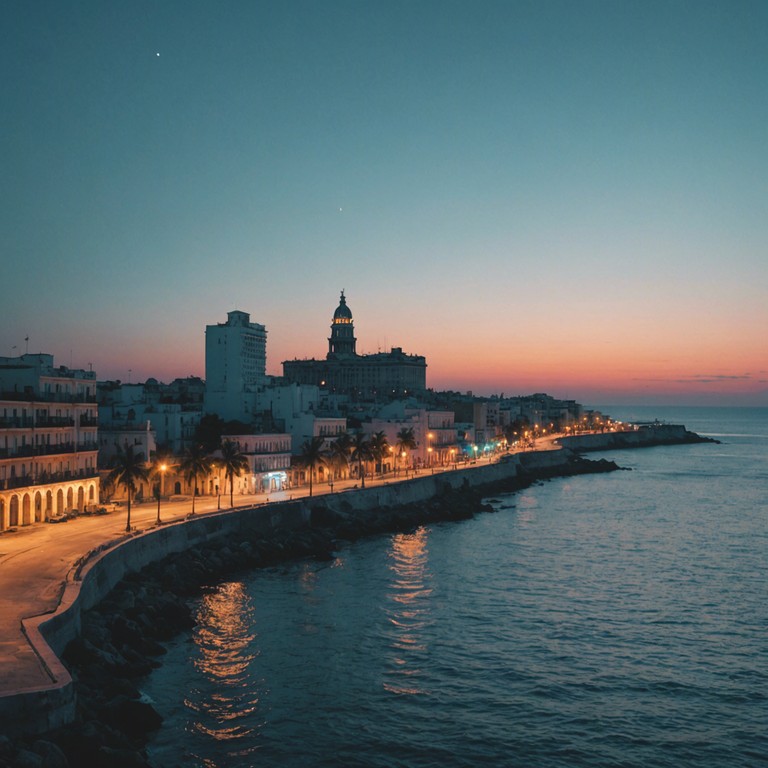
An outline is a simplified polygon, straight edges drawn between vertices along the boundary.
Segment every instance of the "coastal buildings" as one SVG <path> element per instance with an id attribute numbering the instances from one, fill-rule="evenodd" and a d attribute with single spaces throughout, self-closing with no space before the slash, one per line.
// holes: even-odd
<path id="1" fill-rule="evenodd" d="M 336 393 L 344 393 L 359 399 L 380 398 L 385 399 L 421 393 L 426 390 L 426 360 L 423 356 L 404 353 L 401 347 L 393 347 L 390 352 L 360 355 L 356 351 L 353 316 L 342 290 L 339 304 L 334 313 L 331 324 L 331 334 L 328 340 L 328 352 L 324 360 L 311 359 L 283 361 L 283 375 L 287 381 L 302 384 L 315 385 Z"/>
<path id="2" fill-rule="evenodd" d="M 178 378 L 166 385 L 152 378 L 141 384 L 124 384 L 112 381 L 98 383 L 100 466 L 106 467 L 116 445 L 124 447 L 129 433 L 151 431 L 151 443 L 148 437 L 142 437 L 139 442 L 132 443 L 137 451 L 142 453 L 148 458 L 157 446 L 164 451 L 180 455 L 193 440 L 197 426 L 200 422 L 202 415 L 204 384 L 199 377 Z M 139 448 L 144 442 L 147 446 Z"/>
<path id="3" fill-rule="evenodd" d="M 206 379 L 204 409 L 206 413 L 215 413 L 225 420 L 239 420 L 249 424 L 257 410 L 257 392 L 267 383 L 266 368 L 266 342 L 267 332 L 264 325 L 250 322 L 250 314 L 240 311 L 230 311 L 227 316 L 227 322 L 205 327 L 205 361 Z"/>
<path id="4" fill-rule="evenodd" d="M 0 529 L 40 522 L 67 511 L 81 511 L 99 502 L 99 479 L 97 469 L 97 424 L 96 377 L 94 372 L 54 366 L 53 356 L 48 354 L 25 354 L 14 358 L 0 357 Z"/>
<path id="5" fill-rule="evenodd" d="M 291 436 L 285 433 L 264 434 L 224 435 L 222 439 L 234 442 L 248 461 L 249 471 L 234 479 L 234 492 L 241 494 L 266 493 L 282 490 L 287 487 L 291 464 Z M 223 489 L 228 493 L 228 488 Z"/>

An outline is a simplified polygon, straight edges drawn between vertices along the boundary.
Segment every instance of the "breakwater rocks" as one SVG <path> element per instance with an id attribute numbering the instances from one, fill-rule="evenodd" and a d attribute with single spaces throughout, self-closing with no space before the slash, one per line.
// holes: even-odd
<path id="1" fill-rule="evenodd" d="M 634 430 L 577 435 L 561 438 L 559 442 L 564 447 L 578 452 L 601 451 L 607 450 L 703 443 L 720 443 L 718 440 L 702 436 L 688 430 L 682 425 L 660 424 L 654 423 L 640 426 Z"/>
<path id="2" fill-rule="evenodd" d="M 162 662 L 163 642 L 195 625 L 188 601 L 207 587 L 245 571 L 270 566 L 290 559 L 307 558 L 331 559 L 340 543 L 376 534 L 411 531 L 419 526 L 444 521 L 460 521 L 495 509 L 484 501 L 489 495 L 524 488 L 535 482 L 558 476 L 613 471 L 620 467 L 608 460 L 590 461 L 568 452 L 560 452 L 557 461 L 535 454 L 514 457 L 515 471 L 480 473 L 490 481 L 469 483 L 469 476 L 457 487 L 438 480 L 438 492 L 428 498 L 387 506 L 354 504 L 358 494 L 322 496 L 302 501 L 310 510 L 305 524 L 268 530 L 258 520 L 240 525 L 236 536 L 227 536 L 194 545 L 125 576 L 95 607 L 82 613 L 80 634 L 68 644 L 62 657 L 73 678 L 76 695 L 76 721 L 40 738 L 0 745 L 0 767 L 21 765 L 60 768 L 80 766 L 117 768 L 149 765 L 144 748 L 149 735 L 162 725 L 162 717 L 140 693 L 141 680 Z"/>

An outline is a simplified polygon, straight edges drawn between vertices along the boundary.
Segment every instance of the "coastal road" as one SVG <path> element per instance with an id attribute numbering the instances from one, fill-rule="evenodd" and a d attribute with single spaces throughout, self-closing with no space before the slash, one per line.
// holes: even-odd
<path id="1" fill-rule="evenodd" d="M 0 534 L 0 694 L 25 688 L 48 685 L 51 680 L 22 632 L 22 619 L 53 612 L 58 606 L 68 573 L 85 554 L 108 542 L 117 542 L 126 537 L 126 505 L 121 505 L 118 510 L 102 516 L 81 516 L 63 523 L 41 523 L 5 531 Z M 269 494 L 234 495 L 234 507 L 251 507 L 267 503 L 309 496 L 308 487 Z M 157 504 L 152 502 L 131 505 L 131 522 L 133 531 L 143 531 L 156 526 Z M 160 510 L 163 523 L 182 521 L 192 510 L 191 499 L 180 501 L 162 501 Z M 226 494 L 219 497 L 197 497 L 194 511 L 201 516 L 229 509 L 230 496 Z M 342 492 L 359 486 L 357 479 L 334 482 L 334 493 Z M 401 474 L 396 478 L 366 478 L 366 487 L 407 479 Z M 314 484 L 313 496 L 331 492 L 329 484 Z"/>
<path id="2" fill-rule="evenodd" d="M 0 536 L 0 694 L 32 687 L 49 685 L 50 679 L 20 628 L 22 619 L 55 611 L 59 603 L 68 573 L 85 554 L 107 542 L 117 542 L 126 537 L 126 506 L 121 506 L 119 510 L 102 516 L 84 516 L 59 524 L 40 523 L 2 532 Z M 234 495 L 234 507 L 246 507 L 308 496 L 308 487 L 269 494 Z M 157 506 L 155 502 L 131 505 L 131 527 L 137 531 L 147 530 L 156 524 Z M 163 524 L 183 520 L 192 510 L 191 498 L 183 501 L 161 501 L 161 511 Z M 202 515 L 229 510 L 229 494 L 219 497 L 198 497 L 195 502 L 195 513 Z M 382 477 L 366 478 L 366 487 L 397 482 L 431 473 L 451 471 L 450 467 L 437 467 L 433 469 L 424 468 L 415 473 L 411 470 L 406 478 L 401 470 L 395 478 L 391 474 Z M 338 493 L 358 488 L 359 480 L 334 481 L 333 492 Z M 553 450 L 555 435 L 536 440 L 535 450 Z M 321 495 L 331 492 L 328 483 L 320 483 L 313 486 L 313 495 Z M 459 468 L 471 467 L 471 464 L 459 464 Z M 485 459 L 478 459 L 477 464 L 487 463 Z"/>

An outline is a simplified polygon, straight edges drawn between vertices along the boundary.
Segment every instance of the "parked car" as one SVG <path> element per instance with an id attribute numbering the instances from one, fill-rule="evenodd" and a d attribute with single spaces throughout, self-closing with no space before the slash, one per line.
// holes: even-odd
<path id="1" fill-rule="evenodd" d="M 56 513 L 48 518 L 48 522 L 53 524 L 57 523 L 66 522 L 68 521 L 69 517 L 66 513 Z"/>

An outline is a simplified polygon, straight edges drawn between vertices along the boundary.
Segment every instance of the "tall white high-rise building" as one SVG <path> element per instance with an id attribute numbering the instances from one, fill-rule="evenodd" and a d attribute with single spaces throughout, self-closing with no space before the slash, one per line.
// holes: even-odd
<path id="1" fill-rule="evenodd" d="M 206 326 L 206 388 L 204 409 L 206 413 L 215 413 L 225 420 L 237 419 L 248 422 L 253 418 L 257 391 L 266 384 L 266 329 L 264 325 L 250 322 L 250 314 L 240 311 L 230 311 L 226 323 Z"/>

